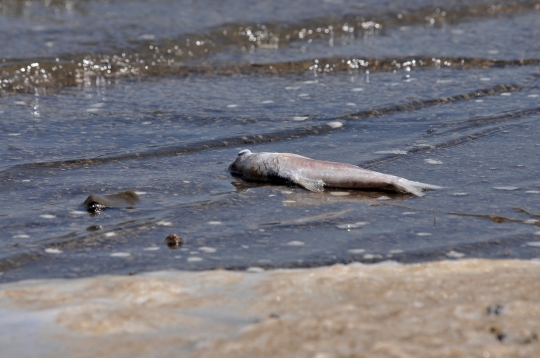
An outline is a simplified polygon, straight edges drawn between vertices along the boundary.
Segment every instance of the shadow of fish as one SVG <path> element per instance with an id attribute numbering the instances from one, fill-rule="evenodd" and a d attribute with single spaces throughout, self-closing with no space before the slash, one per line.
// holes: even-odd
<path id="1" fill-rule="evenodd" d="M 442 189 L 442 187 L 408 180 L 403 178 L 367 170 L 354 165 L 343 163 L 315 160 L 295 154 L 285 153 L 271 153 L 267 152 L 253 153 L 249 150 L 243 150 L 238 153 L 237 158 L 231 163 L 228 169 L 233 174 L 241 175 L 245 180 L 262 181 L 283 181 L 293 183 L 313 192 L 323 191 L 325 187 L 351 189 L 381 189 L 409 193 L 419 196 L 423 196 L 423 189 Z"/>

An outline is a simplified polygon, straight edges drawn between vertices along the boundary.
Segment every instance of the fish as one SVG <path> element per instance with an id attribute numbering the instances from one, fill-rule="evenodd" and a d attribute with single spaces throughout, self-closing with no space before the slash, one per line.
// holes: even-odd
<path id="1" fill-rule="evenodd" d="M 424 196 L 423 190 L 432 190 L 443 189 L 443 187 L 409 180 L 401 177 L 381 173 L 365 169 L 351 164 L 318 160 L 291 153 L 280 153 L 270 152 L 252 153 L 248 148 L 240 151 L 234 161 L 229 165 L 228 169 L 231 174 L 241 176 L 244 180 L 257 181 L 276 181 L 292 183 L 314 192 L 320 192 L 327 188 L 387 190 L 408 193 L 419 197 Z"/>

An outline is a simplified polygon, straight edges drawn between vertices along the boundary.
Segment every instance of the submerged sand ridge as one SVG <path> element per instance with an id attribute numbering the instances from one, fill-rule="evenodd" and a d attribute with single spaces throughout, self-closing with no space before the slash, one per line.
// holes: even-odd
<path id="1" fill-rule="evenodd" d="M 535 357 L 539 349 L 540 321 L 540 262 L 517 260 L 502 261 L 473 259 L 406 265 L 388 263 L 376 265 L 338 265 L 316 269 L 280 270 L 253 273 L 220 271 L 190 272 L 171 271 L 150 273 L 136 276 L 104 276 L 73 280 L 36 280 L 0 285 L 0 342 L 2 356 L 50 356 L 83 357 L 97 356 L 134 357 L 138 356 L 255 357 Z"/>

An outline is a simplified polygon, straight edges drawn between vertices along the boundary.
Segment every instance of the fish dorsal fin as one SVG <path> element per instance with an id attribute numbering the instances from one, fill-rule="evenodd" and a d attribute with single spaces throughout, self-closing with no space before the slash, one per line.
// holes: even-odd
<path id="1" fill-rule="evenodd" d="M 304 178 L 296 178 L 292 181 L 310 191 L 316 192 L 320 192 L 324 190 L 324 182 L 321 180 L 316 180 Z"/>
<path id="2" fill-rule="evenodd" d="M 290 153 L 279 153 L 286 156 L 299 158 L 308 159 L 312 159 L 310 158 L 296 154 Z"/>

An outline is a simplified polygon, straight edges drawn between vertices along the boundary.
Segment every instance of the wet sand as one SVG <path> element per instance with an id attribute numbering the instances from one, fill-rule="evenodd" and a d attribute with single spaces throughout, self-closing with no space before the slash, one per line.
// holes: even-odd
<path id="1" fill-rule="evenodd" d="M 132 276 L 102 276 L 72 280 L 37 280 L 0 285 L 0 344 L 4 356 L 30 357 L 35 356 L 87 357 L 104 356 L 127 357 L 168 356 L 201 357 L 535 357 L 539 349 L 540 281 L 540 261 L 471 259 L 406 265 L 389 262 L 375 265 L 350 264 L 310 269 L 263 271 L 253 268 L 247 272 L 213 271 L 198 272 L 164 271 Z"/>

